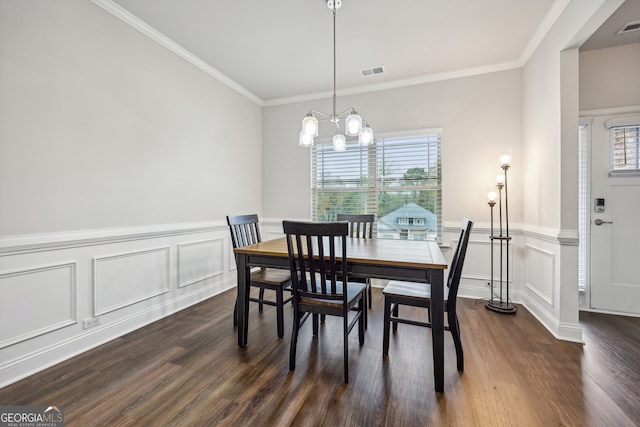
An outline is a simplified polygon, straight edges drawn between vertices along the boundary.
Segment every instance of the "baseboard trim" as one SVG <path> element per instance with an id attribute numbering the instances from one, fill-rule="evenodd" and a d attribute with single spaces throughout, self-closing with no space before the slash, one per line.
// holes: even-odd
<path id="1" fill-rule="evenodd" d="M 523 307 L 528 310 L 555 338 L 559 340 L 584 344 L 584 341 L 582 335 L 582 329 L 579 323 L 573 324 L 560 322 L 532 299 L 525 295 L 524 296 Z"/>

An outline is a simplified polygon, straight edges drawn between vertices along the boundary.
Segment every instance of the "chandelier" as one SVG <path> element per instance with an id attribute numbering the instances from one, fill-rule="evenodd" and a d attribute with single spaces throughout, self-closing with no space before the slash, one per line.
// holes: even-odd
<path id="1" fill-rule="evenodd" d="M 338 114 L 336 112 L 336 33 L 335 28 L 336 12 L 342 5 L 342 0 L 327 0 L 327 6 L 333 11 L 333 110 L 332 114 L 327 114 L 313 109 L 302 119 L 302 128 L 299 138 L 299 145 L 305 147 L 310 147 L 314 145 L 314 138 L 318 136 L 319 123 L 328 121 L 335 124 L 337 130 L 332 140 L 334 151 L 342 151 L 346 149 L 346 135 L 353 136 L 358 136 L 358 142 L 362 145 L 371 145 L 374 141 L 374 136 L 373 131 L 356 111 L 354 108 L 350 108 Z M 340 127 L 340 120 L 344 120 L 344 134 Z"/>

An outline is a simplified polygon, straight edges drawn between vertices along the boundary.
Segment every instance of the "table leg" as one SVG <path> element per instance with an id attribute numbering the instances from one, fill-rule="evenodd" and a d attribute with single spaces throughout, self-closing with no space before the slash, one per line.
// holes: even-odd
<path id="1" fill-rule="evenodd" d="M 435 392 L 444 392 L 444 288 L 444 275 L 443 270 L 432 270 L 430 275 L 431 291 L 431 311 L 433 355 L 434 374 Z"/>
<path id="2" fill-rule="evenodd" d="M 250 274 L 249 267 L 247 264 L 247 256 L 244 254 L 236 254 L 237 272 L 237 279 L 238 325 L 238 347 L 246 347 L 248 339 L 248 323 Z"/>

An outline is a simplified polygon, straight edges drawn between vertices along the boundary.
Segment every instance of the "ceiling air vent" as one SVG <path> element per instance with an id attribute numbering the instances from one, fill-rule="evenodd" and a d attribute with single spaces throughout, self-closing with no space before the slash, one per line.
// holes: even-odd
<path id="1" fill-rule="evenodd" d="M 384 66 L 378 66 L 374 67 L 365 69 L 361 69 L 360 72 L 362 77 L 367 77 L 375 75 L 377 75 L 385 73 Z"/>
<path id="2" fill-rule="evenodd" d="M 624 34 L 626 33 L 640 30 L 640 21 L 636 21 L 636 22 L 627 23 L 615 34 Z"/>

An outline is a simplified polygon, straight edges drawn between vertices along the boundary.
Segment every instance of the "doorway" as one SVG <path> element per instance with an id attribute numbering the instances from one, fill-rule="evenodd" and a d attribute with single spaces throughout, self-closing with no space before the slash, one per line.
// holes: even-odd
<path id="1" fill-rule="evenodd" d="M 624 314 L 640 315 L 640 133 L 640 115 L 628 114 L 616 116 L 600 116 L 581 123 L 580 134 L 581 160 L 580 165 L 580 229 L 581 240 L 580 255 L 580 268 L 581 304 L 587 309 Z"/>

